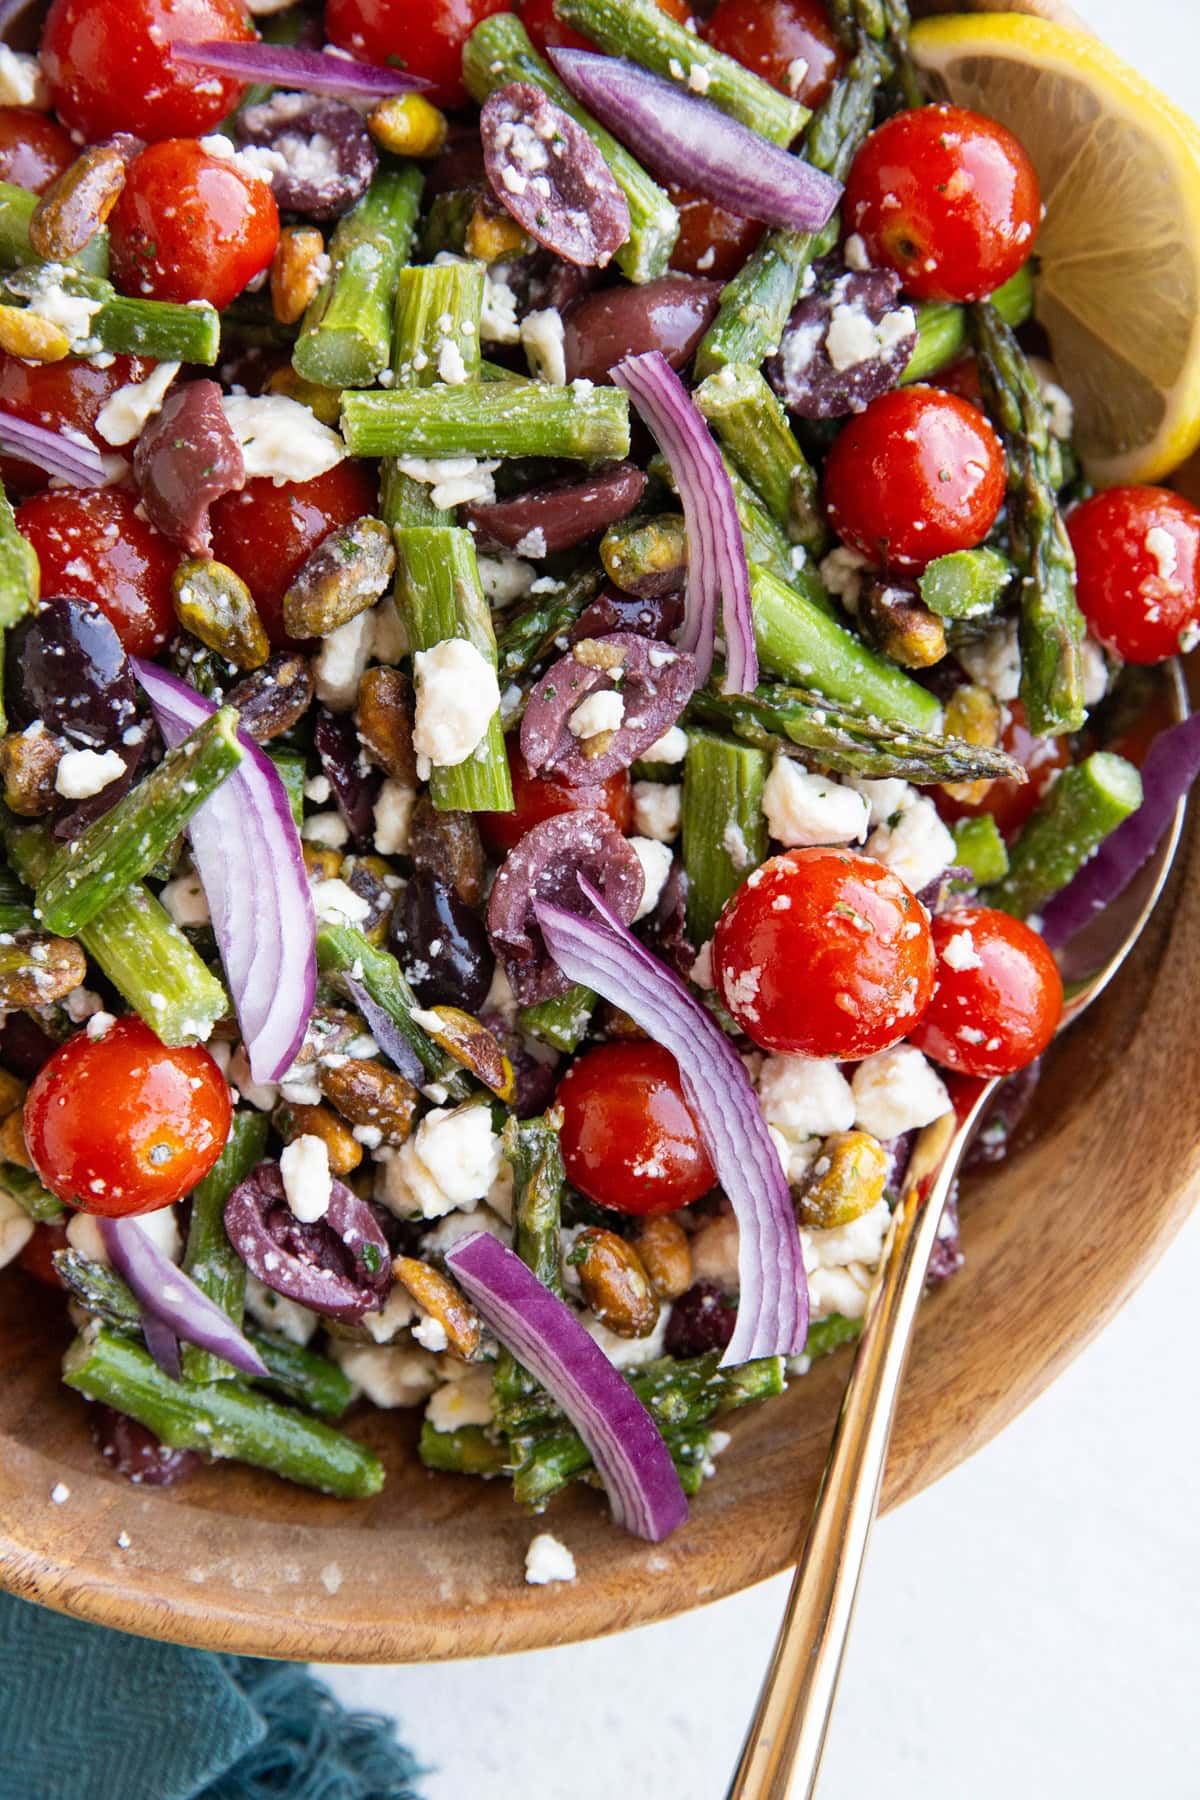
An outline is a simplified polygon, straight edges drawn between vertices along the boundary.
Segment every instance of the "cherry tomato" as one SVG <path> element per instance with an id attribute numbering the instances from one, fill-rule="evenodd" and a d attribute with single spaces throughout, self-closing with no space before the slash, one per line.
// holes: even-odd
<path id="1" fill-rule="evenodd" d="M 1031 161 L 1019 141 L 1000 123 L 962 108 L 941 105 L 896 114 L 867 137 L 850 170 L 843 200 L 845 230 L 863 237 L 871 262 L 896 269 L 909 293 L 920 299 L 979 301 L 1009 280 L 1030 256 L 1041 217 L 1040 189 Z"/>
<path id="2" fill-rule="evenodd" d="M 712 966 L 717 988 L 730 1013 L 753 1042 L 772 1052 L 855 1059 L 878 1052 L 905 1038 L 930 1001 L 934 980 L 934 957 L 927 913 L 906 885 L 882 863 L 847 849 L 814 848 L 789 851 L 768 861 L 754 872 L 726 905 L 713 938 Z"/>
<path id="3" fill-rule="evenodd" d="M 536 48 L 544 54 L 548 48 L 566 48 L 596 51 L 596 43 L 559 19 L 555 10 L 554 0 L 520 0 L 519 11 L 521 22 Z M 690 9 L 685 0 L 657 0 L 659 9 L 679 24 L 686 24 L 691 16 Z"/>
<path id="4" fill-rule="evenodd" d="M 38 553 L 42 593 L 93 601 L 110 620 L 129 655 L 153 656 L 163 648 L 176 629 L 170 582 L 180 557 L 177 548 L 138 513 L 136 495 L 121 489 L 86 490 L 62 489 L 35 495 L 22 504 L 15 515 L 18 528 Z"/>
<path id="5" fill-rule="evenodd" d="M 27 107 L 0 107 L 0 180 L 41 194 L 75 158 L 77 152 L 66 130 L 48 115 L 38 113 Z"/>
<path id="6" fill-rule="evenodd" d="M 843 56 L 821 0 L 720 0 L 703 33 L 713 47 L 731 56 L 777 88 L 814 110 L 827 96 L 843 65 Z"/>
<path id="7" fill-rule="evenodd" d="M 726 282 L 737 273 L 760 240 L 765 230 L 761 223 L 729 212 L 701 195 L 674 184 L 667 184 L 669 196 L 679 211 L 679 234 L 669 263 L 673 270 Z"/>
<path id="8" fill-rule="evenodd" d="M 119 355 L 103 370 L 83 358 L 68 358 L 56 363 L 32 363 L 0 351 L 0 410 L 57 432 L 67 426 L 84 434 L 103 452 L 112 449 L 95 431 L 96 418 L 111 396 L 123 385 L 143 381 L 156 366 L 149 359 Z M 6 457 L 0 463 L 0 474 L 6 487 L 25 494 L 47 486 L 46 472 L 30 464 Z"/>
<path id="9" fill-rule="evenodd" d="M 1074 509 L 1067 522 L 1077 561 L 1077 599 L 1093 633 L 1103 645 L 1127 661 L 1143 664 L 1156 663 L 1192 647 L 1200 636 L 1200 508 L 1169 490 L 1151 487 L 1121 487 L 1098 493 Z"/>
<path id="10" fill-rule="evenodd" d="M 297 647 L 282 627 L 282 597 L 310 553 L 333 530 L 375 510 L 377 492 L 374 479 L 364 464 L 347 460 L 309 481 L 276 483 L 266 476 L 249 480 L 243 490 L 223 496 L 211 508 L 213 556 L 235 570 L 250 589 L 271 642 L 280 649 Z"/>
<path id="11" fill-rule="evenodd" d="M 19 1253 L 19 1264 L 27 1274 L 47 1286 L 61 1289 L 64 1285 L 52 1259 L 55 1253 L 68 1247 L 65 1225 L 59 1223 L 40 1223 Z"/>
<path id="12" fill-rule="evenodd" d="M 486 845 L 498 854 L 509 851 L 532 826 L 559 814 L 574 810 L 599 810 L 607 814 L 622 833 L 629 833 L 633 819 L 632 789 L 628 771 L 619 771 L 601 783 L 573 788 L 550 777 L 532 775 L 521 752 L 516 735 L 508 737 L 506 745 L 512 781 L 514 804 L 513 811 L 480 813 L 475 816 Z"/>
<path id="13" fill-rule="evenodd" d="M 968 1075 L 980 1077 L 1008 1075 L 1034 1061 L 1047 1048 L 1062 1014 L 1063 990 L 1059 970 L 1046 944 L 1028 925 L 1004 913 L 984 907 L 957 909 L 932 920 L 932 937 L 938 960 L 936 991 L 925 1015 L 911 1034 L 912 1043 L 939 1063 Z"/>
<path id="14" fill-rule="evenodd" d="M 595 1203 L 630 1215 L 671 1212 L 700 1198 L 715 1185 L 716 1174 L 695 1119 L 685 1100 L 676 1062 L 665 1048 L 644 1039 L 603 1045 L 577 1058 L 558 1087 L 557 1100 L 563 1109 L 561 1144 L 568 1180 Z"/>
<path id="15" fill-rule="evenodd" d="M 256 37 L 240 0 L 52 0 L 42 36 L 41 58 L 56 110 L 68 128 L 78 129 L 89 142 L 123 131 L 149 140 L 206 132 L 233 110 L 244 90 L 244 84 L 172 58 L 170 40 L 248 42 Z"/>
<path id="16" fill-rule="evenodd" d="M 463 106 L 467 98 L 461 77 L 462 47 L 480 21 L 498 12 L 512 10 L 508 0 L 425 0 L 417 7 L 409 0 L 327 0 L 325 11 L 325 34 L 330 43 L 367 62 L 394 63 L 434 84 L 426 96 L 439 107 Z"/>
<path id="17" fill-rule="evenodd" d="M 279 213 L 268 182 L 242 175 L 228 160 L 207 154 L 196 140 L 180 138 L 150 145 L 134 159 L 109 224 L 113 277 L 120 290 L 128 295 L 184 303 L 204 299 L 221 310 L 256 276 L 269 267 L 279 238 Z"/>
<path id="18" fill-rule="evenodd" d="M 1023 703 L 1016 699 L 1005 706 L 1006 717 L 1001 736 L 1001 747 L 1027 770 L 1028 779 L 1024 784 L 1012 778 L 990 782 L 985 796 L 977 802 L 965 802 L 938 790 L 936 797 L 939 814 L 949 822 L 990 813 L 1006 841 L 1014 838 L 1033 812 L 1059 772 L 1071 762 L 1069 739 L 1036 737 L 1028 729 Z"/>
<path id="19" fill-rule="evenodd" d="M 139 1018 L 119 1019 L 99 1038 L 80 1030 L 57 1050 L 35 1079 L 26 1098 L 24 1116 L 26 1140 L 41 1180 L 51 1191 L 85 1211 L 115 1218 L 153 1211 L 182 1198 L 209 1172 L 225 1144 L 231 1120 L 230 1091 L 214 1059 L 201 1046 L 167 1048 Z"/>
<path id="20" fill-rule="evenodd" d="M 843 541 L 875 563 L 897 572 L 920 570 L 937 557 L 980 544 L 994 525 L 1005 496 L 1006 468 L 1002 447 L 989 421 L 965 400 L 932 387 L 916 386 L 887 392 L 846 423 L 833 445 L 825 465 L 824 488 L 831 522 Z"/>

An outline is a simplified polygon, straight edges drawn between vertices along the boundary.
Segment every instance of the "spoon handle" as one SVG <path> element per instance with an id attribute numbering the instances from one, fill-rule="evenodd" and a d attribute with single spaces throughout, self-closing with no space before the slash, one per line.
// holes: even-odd
<path id="1" fill-rule="evenodd" d="M 943 1209 L 982 1099 L 982 1093 L 964 1120 L 949 1113 L 924 1130 L 916 1144 L 834 1432 L 830 1452 L 780 1630 L 728 1800 L 798 1800 L 814 1792 L 871 1529 L 875 1518 L 895 1409 L 920 1300 Z"/>

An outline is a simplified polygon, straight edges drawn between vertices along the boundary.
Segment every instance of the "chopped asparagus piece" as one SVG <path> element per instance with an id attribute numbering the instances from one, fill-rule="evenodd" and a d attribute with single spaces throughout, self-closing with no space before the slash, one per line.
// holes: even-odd
<path id="1" fill-rule="evenodd" d="M 480 323 L 484 286 L 483 272 L 474 263 L 462 262 L 401 270 L 397 281 L 392 349 L 392 370 L 396 386 L 425 388 L 452 376 L 461 381 L 478 380 L 481 372 Z M 452 524 L 453 514 L 434 505 L 429 486 L 401 473 L 390 458 L 384 462 L 381 485 L 382 514 L 393 529 Z"/>
<path id="2" fill-rule="evenodd" d="M 0 1192 L 7 1193 L 26 1214 L 37 1223 L 57 1222 L 65 1216 L 65 1207 L 58 1198 L 43 1186 L 35 1173 L 13 1163 L 0 1164 Z"/>
<path id="3" fill-rule="evenodd" d="M 422 1424 L 418 1447 L 418 1455 L 425 1466 L 440 1472 L 461 1474 L 487 1478 L 505 1472 L 508 1454 L 503 1444 L 489 1434 L 489 1428 L 481 1426 L 464 1426 L 444 1433 L 425 1420 Z"/>
<path id="4" fill-rule="evenodd" d="M 805 1357 L 811 1362 L 832 1353 L 845 1344 L 856 1341 L 861 1334 L 863 1320 L 847 1318 L 839 1314 L 830 1314 L 825 1318 L 810 1325 L 804 1352 Z"/>
<path id="5" fill-rule="evenodd" d="M 355 1397 L 354 1384 L 339 1366 L 328 1358 L 280 1335 L 251 1326 L 244 1333 L 269 1370 L 270 1380 L 259 1380 L 258 1385 L 269 1388 L 308 1410 L 330 1419 L 339 1419 Z"/>
<path id="6" fill-rule="evenodd" d="M 358 204 L 340 219 L 329 244 L 331 271 L 305 314 L 292 359 L 295 370 L 303 379 L 334 388 L 368 387 L 388 367 L 391 347 L 393 296 L 399 271 L 406 261 L 412 245 L 423 182 L 421 171 L 410 163 L 402 167 L 381 167 Z"/>
<path id="7" fill-rule="evenodd" d="M 561 996 L 522 1008 L 518 1015 L 521 1031 L 564 1053 L 573 1052 L 587 1032 L 596 998 L 592 990 L 577 984 Z"/>
<path id="8" fill-rule="evenodd" d="M 542 1283 L 561 1298 L 562 1284 L 560 1236 L 562 1199 L 565 1174 L 559 1139 L 559 1115 L 553 1114 L 525 1121 L 509 1120 L 504 1132 L 504 1146 L 514 1177 L 515 1250 Z M 498 1412 L 540 1391 L 532 1375 L 503 1347 L 495 1367 L 494 1402 Z"/>
<path id="9" fill-rule="evenodd" d="M 436 459 L 466 456 L 497 459 L 524 456 L 564 458 L 590 463 L 625 458 L 630 446 L 628 399 L 621 389 L 578 383 L 566 387 L 516 382 L 480 383 L 456 387 L 440 384 L 424 390 L 348 393 L 343 404 L 342 427 L 347 445 L 354 455 Z"/>
<path id="10" fill-rule="evenodd" d="M 976 549 L 952 552 L 929 563 L 918 580 L 922 601 L 942 619 L 975 620 L 989 616 L 997 610 L 1015 576 L 1014 566 L 1002 553 L 988 546 L 981 546 Z"/>
<path id="11" fill-rule="evenodd" d="M 316 945 L 318 969 L 354 1001 L 357 987 L 392 1021 L 429 1080 L 442 1083 L 451 1099 L 461 1099 L 468 1090 L 461 1072 L 415 1021 L 413 1014 L 421 1008 L 396 957 L 374 946 L 357 928 L 325 923 L 318 928 Z"/>
<path id="12" fill-rule="evenodd" d="M 767 856 L 768 834 L 762 810 L 762 797 L 771 762 L 765 751 L 703 731 L 689 731 L 682 800 L 682 849 L 687 880 L 687 926 L 692 942 L 701 944 L 711 937 L 723 907 L 753 868 Z"/>
<path id="13" fill-rule="evenodd" d="M 958 360 L 969 348 L 966 309 L 951 302 L 924 302 L 917 307 L 918 343 L 901 380 L 904 385 L 919 382 Z M 990 301 L 1006 324 L 1015 328 L 1025 323 L 1033 314 L 1034 294 L 1032 265 L 1027 263 L 1005 284 L 991 295 Z"/>
<path id="14" fill-rule="evenodd" d="M 694 392 L 694 402 L 715 431 L 728 458 L 753 489 L 779 527 L 814 556 L 820 556 L 828 545 L 828 531 L 819 504 L 816 475 L 793 433 L 785 408 L 756 368 L 731 363 L 704 381 Z"/>
<path id="15" fill-rule="evenodd" d="M 990 904 L 1023 919 L 1038 914 L 1052 896 L 1065 887 L 1105 838 L 1142 804 L 1142 777 L 1132 763 L 1109 752 L 1095 752 L 1080 763 L 1063 770 L 1011 848 L 1008 873 L 986 893 Z"/>
<path id="16" fill-rule="evenodd" d="M 558 640 L 562 639 L 603 586 L 602 573 L 594 567 L 585 567 L 550 593 L 533 595 L 506 615 L 497 639 L 498 671 L 502 694 L 509 685 L 522 680 L 539 662 L 561 653 Z"/>
<path id="17" fill-rule="evenodd" d="M 950 827 L 956 844 L 954 863 L 970 870 L 976 886 L 985 886 L 1000 881 L 1009 871 L 1009 855 L 995 820 L 989 813 L 957 821 Z"/>
<path id="18" fill-rule="evenodd" d="M 0 632 L 14 624 L 37 604 L 40 585 L 40 574 L 37 555 L 29 541 L 18 531 L 12 506 L 0 482 Z M 0 710 L 0 730 L 3 730 L 3 714 Z"/>
<path id="19" fill-rule="evenodd" d="M 242 1327 L 247 1268 L 224 1232 L 224 1206 L 232 1191 L 265 1155 L 268 1136 L 268 1118 L 261 1113 L 238 1113 L 233 1118 L 229 1138 L 217 1162 L 191 1195 L 191 1213 L 183 1266 L 198 1288 Z M 193 1344 L 182 1346 L 182 1367 L 186 1380 L 204 1382 L 237 1378 L 237 1371 L 227 1361 Z"/>

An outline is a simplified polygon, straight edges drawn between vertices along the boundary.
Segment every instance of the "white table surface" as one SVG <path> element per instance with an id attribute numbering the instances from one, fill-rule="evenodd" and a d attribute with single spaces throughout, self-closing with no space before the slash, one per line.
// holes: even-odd
<path id="1" fill-rule="evenodd" d="M 1200 1371 L 1195 1339 L 1200 1269 L 1199 1214 L 1113 1325 L 1039 1402 L 973 1461 L 878 1525 L 822 1780 L 822 1800 L 857 1800 L 877 1784 L 890 1800 L 1122 1800 L 1132 1792 L 1172 1800 L 1200 1797 L 1200 1768 L 1193 1739 L 1200 1660 Z M 323 1671 L 344 1701 L 396 1714 L 407 1740 L 436 1770 L 423 1784 L 429 1800 L 721 1800 L 787 1591 L 783 1577 L 683 1618 L 599 1642 L 485 1662 Z M 1195 114 L 1200 114 L 1200 2 L 1186 0 L 1073 0 L 1106 39 Z"/>

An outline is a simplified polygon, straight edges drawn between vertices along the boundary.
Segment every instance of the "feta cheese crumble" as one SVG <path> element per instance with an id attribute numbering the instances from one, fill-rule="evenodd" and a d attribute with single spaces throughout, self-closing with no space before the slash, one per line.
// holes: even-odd
<path id="1" fill-rule="evenodd" d="M 886 864 L 917 895 L 954 864 L 956 853 L 955 841 L 930 799 L 921 795 L 905 808 L 893 822 L 880 825 L 870 834 L 865 847 L 867 854 Z"/>
<path id="2" fill-rule="evenodd" d="M 577 739 L 586 740 L 620 728 L 626 715 L 623 697 L 614 690 L 602 690 L 589 695 L 574 709 L 568 721 L 568 729 Z"/>
<path id="3" fill-rule="evenodd" d="M 644 885 L 642 897 L 634 917 L 634 923 L 647 917 L 656 909 L 672 867 L 673 858 L 670 850 L 664 843 L 649 837 L 632 836 L 627 840 L 630 846 L 635 852 L 642 867 Z"/>
<path id="4" fill-rule="evenodd" d="M 861 841 L 868 831 L 869 807 L 865 798 L 851 787 L 843 786 L 831 778 L 811 772 L 787 756 L 777 756 L 763 789 L 762 808 L 772 838 L 788 847 L 842 844 Z"/>
<path id="5" fill-rule="evenodd" d="M 163 362 L 158 365 L 147 379 L 141 382 L 127 384 L 117 389 L 97 415 L 96 430 L 105 441 L 115 446 L 130 443 L 140 435 L 150 418 L 160 411 L 168 389 L 182 366 L 177 362 Z"/>
<path id="6" fill-rule="evenodd" d="M 531 373 L 536 379 L 558 386 L 565 385 L 567 380 L 564 345 L 565 339 L 563 320 L 557 309 L 545 308 L 527 314 L 520 326 L 520 340 Z"/>
<path id="7" fill-rule="evenodd" d="M 279 1167 L 289 1208 L 295 1217 L 303 1223 L 312 1223 L 324 1217 L 329 1208 L 332 1186 L 327 1147 L 323 1139 L 313 1134 L 303 1134 L 285 1145 L 279 1156 Z"/>
<path id="8" fill-rule="evenodd" d="M 65 752 L 58 765 L 55 776 L 55 789 L 61 796 L 74 800 L 90 798 L 124 775 L 126 768 L 124 760 L 116 749 L 99 753 L 90 749 L 77 749 Z"/>
<path id="9" fill-rule="evenodd" d="M 558 1582 L 575 1581 L 577 1572 L 574 1558 L 569 1549 L 549 1532 L 543 1532 L 534 1537 L 527 1550 L 525 1560 L 525 1580 L 527 1584 L 540 1586 Z"/>
<path id="10" fill-rule="evenodd" d="M 669 844 L 678 834 L 681 823 L 682 788 L 678 785 L 651 781 L 636 781 L 633 785 L 634 819 L 635 828 L 640 836 Z"/>
<path id="11" fill-rule="evenodd" d="M 491 719 L 501 705 L 496 669 L 471 642 L 462 638 L 444 639 L 427 652 L 417 651 L 413 660 L 417 693 L 413 739 L 421 779 L 427 779 L 432 768 L 457 766 L 467 759 L 485 739 Z"/>
<path id="12" fill-rule="evenodd" d="M 271 477 L 276 485 L 310 480 L 328 471 L 346 457 L 346 447 L 337 433 L 317 420 L 308 408 L 283 394 L 254 396 L 223 394 L 221 402 L 225 416 L 242 449 L 246 478 Z"/>
<path id="13" fill-rule="evenodd" d="M 855 1107 L 855 1124 L 884 1142 L 928 1124 L 950 1109 L 950 1096 L 935 1067 L 913 1045 L 901 1044 L 862 1061 L 855 1071 L 850 1083 Z"/>
<path id="14" fill-rule="evenodd" d="M 488 1106 L 468 1103 L 454 1109 L 436 1108 L 425 1115 L 414 1134 L 379 1166 L 381 1176 L 376 1197 L 399 1217 L 438 1218 L 456 1209 L 471 1211 L 487 1195 L 501 1168 L 501 1139 L 493 1132 Z"/>

